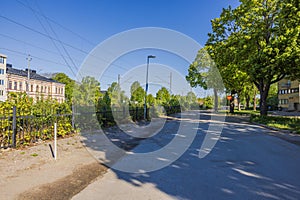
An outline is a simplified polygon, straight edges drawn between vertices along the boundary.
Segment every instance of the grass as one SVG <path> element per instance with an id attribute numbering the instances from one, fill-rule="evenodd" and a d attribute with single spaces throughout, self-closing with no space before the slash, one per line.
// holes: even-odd
<path id="1" fill-rule="evenodd" d="M 237 111 L 239 110 L 234 110 L 234 114 L 232 115 L 248 115 L 255 114 L 259 114 L 259 109 L 258 111 L 250 110 L 245 110 Z M 230 114 L 228 110 L 221 110 L 218 112 L 223 113 L 225 113 Z"/>
<path id="2" fill-rule="evenodd" d="M 37 153 L 33 153 L 32 155 L 31 153 L 31 156 L 36 157 L 39 155 Z"/>
<path id="3" fill-rule="evenodd" d="M 251 110 L 240 110 L 242 111 L 235 110 L 234 114 L 232 115 L 246 115 L 250 116 L 250 120 L 251 122 L 255 122 L 261 124 L 267 125 L 267 126 L 279 129 L 292 131 L 298 133 L 296 134 L 300 134 L 300 118 L 295 117 L 279 116 L 261 116 L 259 115 L 260 111 L 259 110 L 255 111 Z M 228 111 L 223 111 L 219 111 L 224 113 L 228 113 Z"/>
<path id="4" fill-rule="evenodd" d="M 298 134 L 300 134 L 300 119 L 298 118 L 293 117 L 271 116 L 261 116 L 252 114 L 250 118 L 250 121 L 276 128 L 286 130 L 294 131 Z"/>

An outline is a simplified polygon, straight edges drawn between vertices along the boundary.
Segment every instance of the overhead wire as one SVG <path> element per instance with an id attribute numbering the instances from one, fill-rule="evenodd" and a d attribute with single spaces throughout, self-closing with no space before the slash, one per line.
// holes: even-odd
<path id="1" fill-rule="evenodd" d="M 57 22 L 53 19 L 47 16 L 43 13 L 40 11 L 36 10 L 33 8 L 27 5 L 21 1 L 19 0 L 14 0 L 18 3 L 24 7 L 31 10 L 34 10 L 36 14 L 43 16 L 45 19 L 55 24 L 66 31 L 67 31 L 73 34 L 82 40 L 88 43 L 92 46 L 95 47 L 97 44 L 93 42 L 79 34 L 66 27 L 61 24 Z M 130 66 L 132 66 L 132 64 L 127 61 L 125 63 L 126 63 Z M 114 54 L 113 53 L 106 50 L 107 53 L 112 54 Z M 40 7 L 39 9 L 41 10 Z M 124 60 L 122 61 L 124 62 Z M 125 70 L 127 70 L 126 68 Z"/>

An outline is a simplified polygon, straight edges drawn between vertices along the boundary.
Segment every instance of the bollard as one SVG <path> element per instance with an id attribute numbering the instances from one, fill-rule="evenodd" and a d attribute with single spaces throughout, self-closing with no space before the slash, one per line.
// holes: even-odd
<path id="1" fill-rule="evenodd" d="M 54 123 L 54 158 L 56 161 L 57 157 L 57 123 Z"/>

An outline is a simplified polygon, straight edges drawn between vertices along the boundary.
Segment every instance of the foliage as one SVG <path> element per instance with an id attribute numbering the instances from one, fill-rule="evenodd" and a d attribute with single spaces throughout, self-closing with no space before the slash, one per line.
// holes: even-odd
<path id="1" fill-rule="evenodd" d="M 87 76 L 88 77 L 84 77 L 80 83 L 75 85 L 74 88 L 74 94 L 73 92 L 74 98 L 74 102 L 77 104 L 75 105 L 83 106 L 92 105 L 96 105 L 98 101 L 98 100 L 102 95 L 100 91 L 100 82 L 93 77 Z"/>
<path id="2" fill-rule="evenodd" d="M 52 79 L 65 84 L 65 97 L 66 101 L 70 106 L 72 105 L 74 88 L 75 86 L 75 81 L 67 76 L 66 74 L 62 73 L 58 73 L 53 77 L 52 78 Z"/>
<path id="3" fill-rule="evenodd" d="M 275 116 L 265 116 L 251 115 L 250 120 L 250 121 L 266 125 L 272 127 L 276 128 L 281 129 L 287 130 L 294 131 L 299 134 L 300 134 L 300 119 L 295 117 L 291 117 Z"/>
<path id="4" fill-rule="evenodd" d="M 11 144 L 12 133 L 12 123 L 13 107 L 16 106 L 16 116 L 17 140 L 17 145 L 26 145 L 30 143 L 35 142 L 39 140 L 45 140 L 53 138 L 54 130 L 54 123 L 56 122 L 58 127 L 57 132 L 58 136 L 62 136 L 63 137 L 68 134 L 70 134 L 75 131 L 71 123 L 71 111 L 69 105 L 66 103 L 59 103 L 55 100 L 47 98 L 41 98 L 38 102 L 33 102 L 33 99 L 28 97 L 26 93 L 9 93 L 7 102 L 1 102 L 0 105 L 1 122 L 0 125 L 0 145 L 6 145 Z"/>
<path id="5" fill-rule="evenodd" d="M 165 105 L 169 104 L 169 103 L 171 96 L 168 90 L 166 89 L 168 88 L 162 87 L 156 94 L 156 99 L 158 104 Z"/>
<path id="6" fill-rule="evenodd" d="M 185 79 L 189 82 L 192 87 L 196 87 L 199 86 L 205 89 L 205 90 L 209 89 L 213 89 L 215 102 L 214 103 L 214 108 L 217 112 L 218 108 L 218 92 L 220 92 L 224 91 L 224 87 L 223 82 L 218 69 L 215 64 L 208 52 L 206 47 L 203 48 L 199 50 L 194 62 L 190 65 L 188 70 L 188 74 Z"/>
<path id="7" fill-rule="evenodd" d="M 145 93 L 146 94 L 144 89 L 143 89 L 138 81 L 135 81 L 131 86 L 131 96 L 130 100 L 133 102 L 137 102 L 140 105 L 144 104 L 145 97 Z"/>
<path id="8" fill-rule="evenodd" d="M 279 102 L 278 97 L 278 84 L 274 83 L 276 84 L 272 84 L 270 87 L 269 93 L 267 99 L 267 104 L 269 108 L 269 110 L 273 110 L 275 109 L 276 111 Z"/>
<path id="9" fill-rule="evenodd" d="M 300 46 L 299 48 L 300 20 L 299 1 L 295 0 L 276 0 L 272 1 L 260 0 L 241 0 L 241 4 L 236 9 L 228 8 L 223 10 L 219 18 L 212 20 L 212 25 L 213 33 L 209 34 L 209 39 L 207 44 L 212 47 L 212 53 L 217 60 L 215 60 L 220 68 L 235 68 L 248 75 L 250 81 L 254 83 L 260 92 L 260 115 L 267 115 L 267 103 L 266 101 L 271 84 L 275 83 L 288 75 L 299 78 L 299 68 Z"/>

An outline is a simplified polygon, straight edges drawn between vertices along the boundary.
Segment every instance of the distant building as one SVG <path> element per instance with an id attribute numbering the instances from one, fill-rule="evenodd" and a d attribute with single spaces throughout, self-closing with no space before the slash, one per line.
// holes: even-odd
<path id="1" fill-rule="evenodd" d="M 282 79 L 282 80 L 278 82 L 278 95 L 279 103 L 278 107 L 281 108 L 282 108 L 282 110 L 292 111 L 296 110 L 300 111 L 300 100 L 299 95 L 300 85 L 299 81 L 291 81 L 290 79 L 286 78 L 287 79 Z"/>
<path id="2" fill-rule="evenodd" d="M 6 90 L 7 86 L 6 75 L 6 56 L 2 54 L 0 54 L 0 101 L 5 101 L 7 97 L 7 93 Z"/>
<path id="3" fill-rule="evenodd" d="M 10 92 L 25 92 L 36 101 L 42 98 L 47 98 L 49 97 L 56 100 L 61 103 L 65 101 L 65 84 L 56 81 L 50 78 L 47 78 L 38 74 L 37 74 L 35 70 L 29 70 L 29 80 L 28 77 L 28 69 L 24 70 L 17 69 L 13 68 L 11 64 L 6 64 L 6 56 L 0 54 L 0 101 L 6 101 L 7 97 Z"/>

